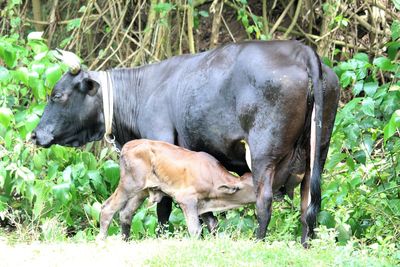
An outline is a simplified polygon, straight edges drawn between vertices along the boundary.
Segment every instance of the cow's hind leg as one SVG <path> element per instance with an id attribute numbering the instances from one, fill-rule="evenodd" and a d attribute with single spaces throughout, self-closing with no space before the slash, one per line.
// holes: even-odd
<path id="1" fill-rule="evenodd" d="M 120 220 L 122 236 L 123 240 L 128 241 L 128 240 L 130 236 L 130 232 L 132 220 L 133 215 L 143 202 L 144 200 L 148 195 L 145 191 L 140 191 L 132 197 L 130 198 L 129 199 L 125 206 L 120 212 L 119 217 L 120 215 Z"/>
<path id="2" fill-rule="evenodd" d="M 215 235 L 217 226 L 218 225 L 218 221 L 216 217 L 214 216 L 212 212 L 208 212 L 201 215 L 201 219 L 204 221 L 207 226 L 208 229 L 211 234 Z"/>
<path id="3" fill-rule="evenodd" d="M 249 145 L 251 154 L 253 179 L 255 188 L 256 198 L 256 208 L 257 218 L 259 226 L 257 230 L 256 237 L 259 239 L 265 239 L 267 228 L 271 218 L 273 197 L 273 188 L 275 173 L 278 172 L 279 161 L 283 158 L 287 152 L 283 147 L 281 137 L 273 135 L 267 131 L 259 131 L 258 133 L 249 135 Z"/>
<path id="4" fill-rule="evenodd" d="M 274 166 L 269 166 L 261 174 L 255 183 L 256 187 L 256 204 L 257 218 L 259 225 L 257 232 L 257 238 L 261 239 L 265 238 L 267 229 L 271 218 L 272 210 L 273 193 L 272 189 L 272 185 L 274 177 Z"/>
<path id="5" fill-rule="evenodd" d="M 118 187 L 114 193 L 111 196 L 102 206 L 100 216 L 100 232 L 98 238 L 99 239 L 103 239 L 107 236 L 107 232 L 110 224 L 115 213 L 121 209 L 123 207 L 124 207 L 128 200 L 128 196 L 125 190 Z"/>

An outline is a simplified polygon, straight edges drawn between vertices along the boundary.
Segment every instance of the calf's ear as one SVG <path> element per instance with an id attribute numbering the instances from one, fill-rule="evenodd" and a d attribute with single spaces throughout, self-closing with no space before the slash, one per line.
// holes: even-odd
<path id="1" fill-rule="evenodd" d="M 80 90 L 84 93 L 89 95 L 92 96 L 96 95 L 97 92 L 100 87 L 100 84 L 96 81 L 93 79 L 89 77 L 86 77 L 82 79 L 80 86 Z"/>
<path id="2" fill-rule="evenodd" d="M 237 184 L 233 185 L 223 184 L 224 185 L 220 185 L 217 189 L 222 193 L 228 194 L 232 194 L 236 192 L 242 188 L 242 186 L 241 184 Z"/>

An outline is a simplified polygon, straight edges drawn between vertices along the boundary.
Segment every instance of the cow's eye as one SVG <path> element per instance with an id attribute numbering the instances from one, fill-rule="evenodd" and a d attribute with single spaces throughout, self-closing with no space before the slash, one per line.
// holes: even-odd
<path id="1" fill-rule="evenodd" d="M 52 100 L 54 101 L 58 101 L 62 98 L 62 94 L 60 93 L 55 93 L 57 94 L 53 95 Z"/>

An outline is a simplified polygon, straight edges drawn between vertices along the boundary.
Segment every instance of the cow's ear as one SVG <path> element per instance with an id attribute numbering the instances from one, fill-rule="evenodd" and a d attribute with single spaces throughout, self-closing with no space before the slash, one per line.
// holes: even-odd
<path id="1" fill-rule="evenodd" d="M 239 184 L 231 185 L 225 184 L 218 186 L 218 191 L 220 191 L 222 193 L 229 194 L 233 194 L 242 188 L 243 187 Z"/>
<path id="2" fill-rule="evenodd" d="M 90 78 L 91 77 L 87 77 L 83 78 L 81 83 L 80 86 L 80 90 L 84 93 L 89 95 L 92 96 L 96 95 L 97 92 L 100 87 L 100 84 L 96 81 L 95 80 Z"/>

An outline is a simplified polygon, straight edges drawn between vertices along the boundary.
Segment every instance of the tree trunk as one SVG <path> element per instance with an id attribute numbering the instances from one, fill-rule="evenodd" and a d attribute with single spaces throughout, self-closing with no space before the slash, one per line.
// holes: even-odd
<path id="1" fill-rule="evenodd" d="M 35 21 L 42 21 L 41 6 L 41 1 L 39 0 L 32 0 L 32 4 L 33 16 Z M 36 31 L 43 31 L 43 25 L 36 23 L 35 22 L 35 27 Z"/>
<path id="2" fill-rule="evenodd" d="M 320 56 L 327 56 L 329 51 L 332 44 L 332 38 L 329 38 L 329 33 L 326 37 L 325 35 L 330 31 L 330 26 L 334 20 L 336 16 L 338 9 L 340 5 L 340 1 L 332 0 L 328 0 L 326 4 L 328 5 L 328 9 L 324 12 L 322 20 L 320 32 L 320 36 L 324 36 L 324 38 L 319 42 L 317 51 Z"/>
<path id="3" fill-rule="evenodd" d="M 210 48 L 214 48 L 218 45 L 218 41 L 220 28 L 222 11 L 223 7 L 223 1 L 219 1 L 215 3 L 214 10 L 213 20 L 211 33 L 210 44 Z"/>

